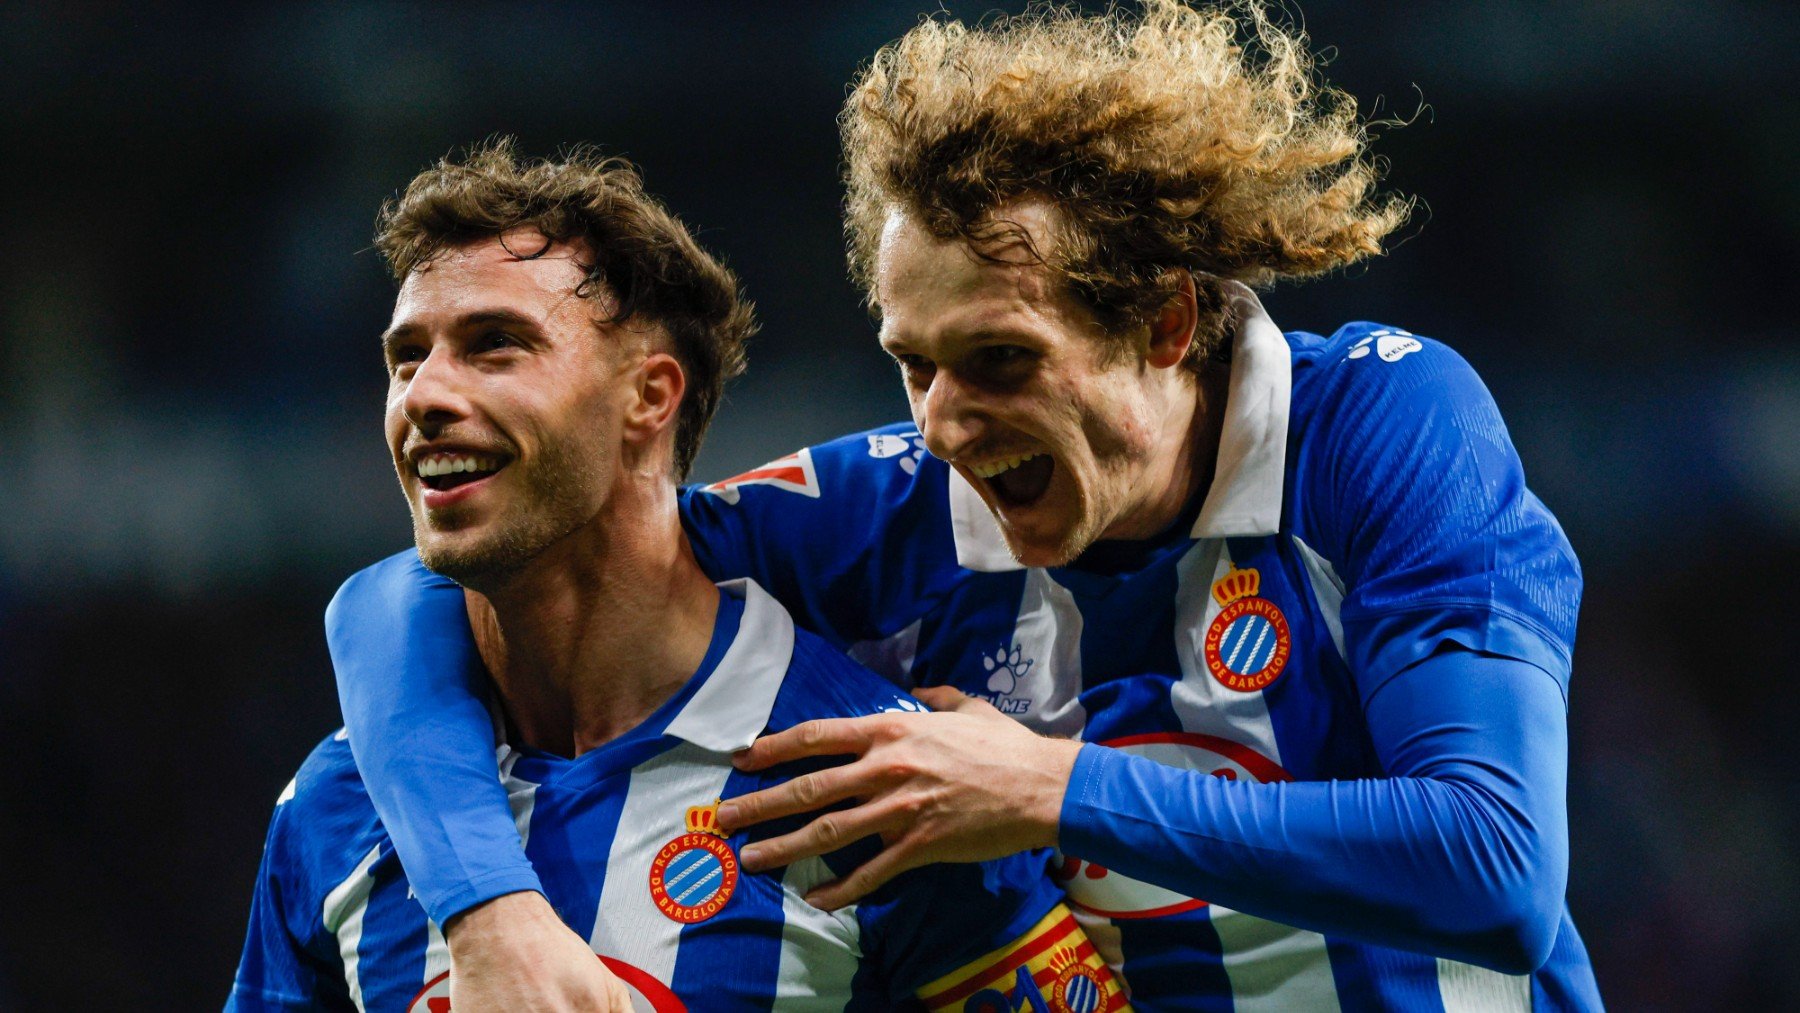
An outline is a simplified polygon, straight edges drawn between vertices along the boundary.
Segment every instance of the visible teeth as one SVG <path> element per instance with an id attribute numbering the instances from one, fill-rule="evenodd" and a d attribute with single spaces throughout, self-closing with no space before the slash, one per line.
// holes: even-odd
<path id="1" fill-rule="evenodd" d="M 427 478 L 450 474 L 469 472 L 486 472 L 498 470 L 500 462 L 495 458 L 467 455 L 434 454 L 420 459 L 416 466 L 416 473 L 421 477 Z"/>
<path id="2" fill-rule="evenodd" d="M 1015 468 L 1026 462 L 1042 455 L 1033 453 L 999 460 L 982 465 L 969 465 L 970 470 L 978 477 L 984 479 L 990 479 L 998 475 Z"/>

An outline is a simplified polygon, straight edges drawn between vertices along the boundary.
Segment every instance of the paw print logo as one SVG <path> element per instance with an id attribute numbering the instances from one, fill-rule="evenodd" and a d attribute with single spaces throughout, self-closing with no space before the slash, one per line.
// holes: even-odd
<path id="1" fill-rule="evenodd" d="M 1018 682 L 1027 674 L 1034 660 L 1022 658 L 1020 648 L 1015 644 L 1009 649 L 1003 645 L 991 656 L 985 654 L 981 656 L 984 669 L 990 673 L 987 685 L 988 691 L 1004 696 L 1015 692 Z"/>
<path id="2" fill-rule="evenodd" d="M 871 435 L 867 437 L 869 445 L 868 451 L 870 456 L 877 459 L 898 458 L 899 467 L 909 475 L 914 474 L 922 457 L 926 451 L 924 441 L 918 432 Z"/>
<path id="3" fill-rule="evenodd" d="M 1423 348 L 1422 342 L 1408 332 L 1383 329 L 1373 332 L 1354 344 L 1347 357 L 1353 360 L 1368 356 L 1372 349 L 1384 362 L 1394 362 Z"/>

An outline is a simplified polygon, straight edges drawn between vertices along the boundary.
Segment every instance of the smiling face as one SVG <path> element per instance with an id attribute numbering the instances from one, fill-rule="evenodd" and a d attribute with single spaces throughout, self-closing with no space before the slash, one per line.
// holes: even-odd
<path id="1" fill-rule="evenodd" d="M 1177 366 L 1192 336 L 1192 316 L 1164 319 L 1126 335 L 1108 335 L 1085 307 L 1021 247 L 992 251 L 1001 262 L 980 258 L 961 240 L 939 240 L 906 213 L 892 213 L 877 254 L 875 294 L 882 315 L 881 344 L 900 364 L 914 418 L 929 450 L 971 481 L 999 522 L 1013 555 L 1028 566 L 1064 565 L 1099 538 L 1149 537 L 1174 519 L 1192 490 L 1190 434 L 1196 406 L 1193 378 Z M 1053 241 L 1051 210 L 1029 202 L 1006 210 L 1005 217 L 1028 230 L 1041 250 Z"/>
<path id="2" fill-rule="evenodd" d="M 600 512 L 619 471 L 623 420 L 633 394 L 632 369 L 642 357 L 629 355 L 634 331 L 598 324 L 596 303 L 574 294 L 584 275 L 574 247 L 560 244 L 531 259 L 519 259 L 507 250 L 536 251 L 545 245 L 542 236 L 521 231 L 450 249 L 405 277 L 383 342 L 390 378 L 384 428 L 400 482 L 411 508 L 417 545 L 426 566 L 474 588 L 515 571 Z"/>

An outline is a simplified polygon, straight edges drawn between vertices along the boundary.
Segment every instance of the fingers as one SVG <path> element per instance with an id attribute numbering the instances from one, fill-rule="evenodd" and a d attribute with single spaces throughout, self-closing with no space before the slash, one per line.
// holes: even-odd
<path id="1" fill-rule="evenodd" d="M 822 884 L 807 893 L 804 899 L 813 906 L 822 910 L 833 911 L 858 901 L 896 876 L 924 863 L 917 860 L 913 849 L 908 844 L 909 838 L 903 838 L 888 847 L 841 879 Z"/>
<path id="2" fill-rule="evenodd" d="M 721 827 L 729 832 L 780 817 L 809 812 L 848 798 L 858 797 L 874 789 L 874 779 L 864 766 L 855 763 L 806 774 L 774 786 L 721 801 L 717 814 Z"/>
<path id="3" fill-rule="evenodd" d="M 915 696 L 936 711 L 947 711 L 982 716 L 1005 717 L 985 699 L 970 696 L 953 687 L 946 686 L 920 688 L 913 691 Z"/>
<path id="4" fill-rule="evenodd" d="M 850 808 L 822 814 L 799 829 L 787 834 L 746 845 L 740 852 L 740 860 L 746 870 L 752 872 L 784 866 L 803 859 L 833 852 L 865 837 L 881 834 L 902 833 L 909 828 L 910 818 L 905 804 L 891 799 L 881 799 Z"/>
<path id="5" fill-rule="evenodd" d="M 886 715 L 875 715 L 870 717 L 822 719 L 804 722 L 786 730 L 758 739 L 749 748 L 733 756 L 733 763 L 741 770 L 752 771 L 806 757 L 851 754 L 859 755 L 866 751 L 878 733 L 891 722 Z"/>

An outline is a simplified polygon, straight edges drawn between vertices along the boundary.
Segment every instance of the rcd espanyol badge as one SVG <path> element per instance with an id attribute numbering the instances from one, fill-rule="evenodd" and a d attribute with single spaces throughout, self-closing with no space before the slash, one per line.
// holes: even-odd
<path id="1" fill-rule="evenodd" d="M 737 859 L 718 827 L 716 801 L 710 805 L 689 807 L 686 817 L 687 832 L 664 845 L 652 861 L 649 876 L 650 893 L 658 909 L 669 918 L 687 924 L 700 922 L 718 913 L 732 896 L 738 881 L 739 868 Z"/>
<path id="2" fill-rule="evenodd" d="M 1291 649 L 1291 637 L 1288 622 L 1279 608 L 1270 600 L 1259 597 L 1260 575 L 1256 569 L 1233 568 L 1213 584 L 1212 595 L 1223 608 L 1208 627 L 1203 645 L 1204 662 L 1216 680 L 1233 691 L 1252 692 L 1262 690 L 1278 678 L 1287 663 Z"/>
<path id="3" fill-rule="evenodd" d="M 1055 976 L 1051 989 L 1051 1006 L 1053 1010 L 1071 1013 L 1093 1013 L 1107 1007 L 1110 998 L 1108 988 L 1100 970 L 1083 963 L 1075 950 L 1064 946 L 1051 955 L 1048 968 Z"/>

